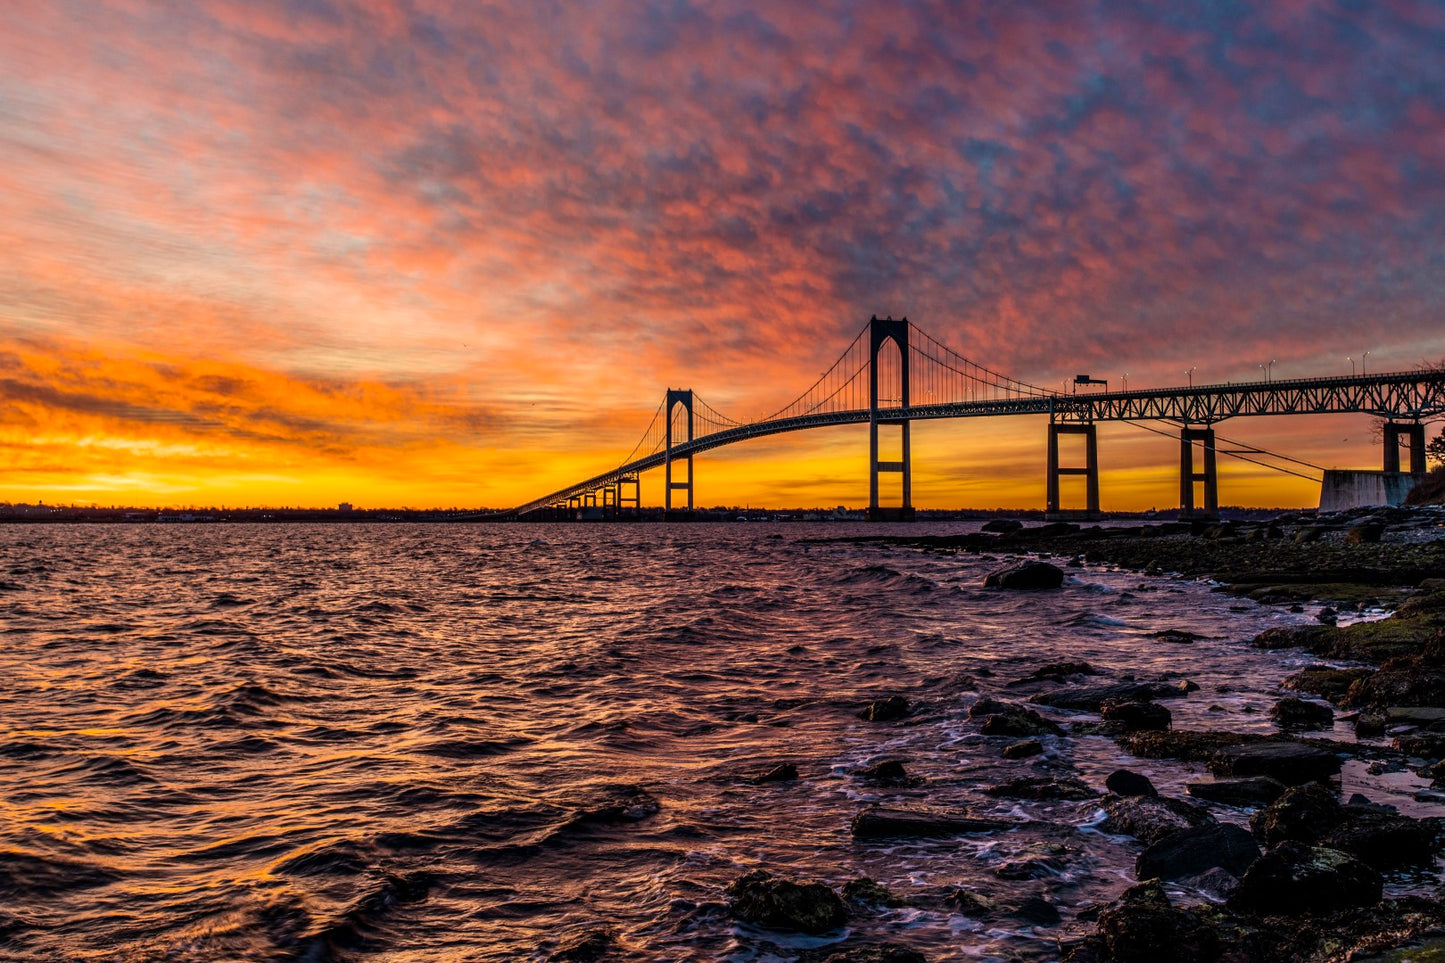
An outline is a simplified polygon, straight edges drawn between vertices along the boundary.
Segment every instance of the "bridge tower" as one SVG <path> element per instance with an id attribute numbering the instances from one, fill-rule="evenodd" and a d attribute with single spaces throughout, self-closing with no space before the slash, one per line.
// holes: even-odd
<path id="1" fill-rule="evenodd" d="M 1402 436 L 1408 441 L 1410 455 L 1409 462 L 1411 475 L 1423 475 L 1426 471 L 1425 442 L 1425 431 L 1423 423 L 1402 423 L 1391 420 L 1384 423 L 1384 472 L 1399 473 L 1401 469 L 1400 449 Z"/>
<path id="2" fill-rule="evenodd" d="M 680 406 L 686 411 L 686 438 L 680 440 L 687 442 L 693 441 L 695 423 L 693 405 L 693 393 L 691 389 L 668 389 L 665 404 L 665 481 L 664 504 L 665 514 L 672 511 L 672 497 L 674 490 L 685 490 L 687 494 L 687 509 L 690 513 L 694 508 L 694 491 L 693 454 L 685 455 L 686 469 L 686 481 L 674 482 L 673 451 L 676 440 L 674 436 L 674 408 Z"/>
<path id="3" fill-rule="evenodd" d="M 870 499 L 868 517 L 871 521 L 897 520 L 908 521 L 913 519 L 914 511 L 911 502 L 911 470 L 910 419 L 880 408 L 878 357 L 888 340 L 893 342 L 900 354 L 900 410 L 907 410 L 910 404 L 909 325 L 907 318 L 895 320 L 890 317 L 880 320 L 875 315 L 870 320 L 870 421 Z M 897 424 L 901 430 L 901 461 L 879 461 L 879 427 L 884 424 Z M 902 505 L 894 510 L 880 507 L 879 472 L 902 474 Z"/>
<path id="4" fill-rule="evenodd" d="M 1065 516 L 1061 508 L 1061 477 L 1065 475 L 1085 475 L 1086 493 L 1086 508 L 1084 514 L 1087 518 L 1096 518 L 1100 515 L 1097 425 L 1091 420 L 1080 422 L 1059 422 L 1051 410 L 1047 448 L 1046 502 L 1046 518 L 1061 518 Z M 1085 465 L 1081 467 L 1060 467 L 1060 435 L 1083 435 L 1085 440 Z"/>
<path id="5" fill-rule="evenodd" d="M 1211 426 L 1196 428 L 1186 424 L 1181 431 L 1180 506 L 1180 519 L 1217 520 L 1219 516 L 1215 433 Z M 1203 442 L 1203 472 L 1196 472 L 1194 468 L 1194 445 L 1196 441 Z M 1201 510 L 1195 505 L 1194 490 L 1195 483 L 1202 481 L 1204 485 L 1204 504 Z"/>

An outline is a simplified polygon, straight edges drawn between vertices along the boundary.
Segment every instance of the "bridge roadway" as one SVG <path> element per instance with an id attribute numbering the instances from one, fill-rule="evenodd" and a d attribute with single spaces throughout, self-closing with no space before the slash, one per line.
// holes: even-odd
<path id="1" fill-rule="evenodd" d="M 1098 421 L 1158 420 L 1205 426 L 1238 416 L 1363 413 L 1395 421 L 1417 421 L 1445 414 L 1445 369 L 1365 375 L 1218 384 L 1111 392 L 1042 395 L 919 406 L 877 408 L 879 423 L 949 418 L 1031 415 L 1048 415 L 1051 421 L 1088 425 Z M 688 456 L 754 438 L 789 432 L 837 425 L 870 423 L 874 418 L 873 408 L 863 408 L 803 415 L 742 425 L 674 444 L 670 450 L 661 450 L 504 512 L 514 517 L 620 484 L 642 472 Z M 1211 475 L 1213 453 L 1211 436 L 1208 455 Z M 1057 472 L 1056 457 L 1051 459 L 1050 473 Z"/>

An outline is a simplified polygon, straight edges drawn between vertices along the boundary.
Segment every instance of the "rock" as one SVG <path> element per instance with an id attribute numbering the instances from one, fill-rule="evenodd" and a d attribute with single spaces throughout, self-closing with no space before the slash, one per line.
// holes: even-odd
<path id="1" fill-rule="evenodd" d="M 1239 881 L 1237 877 L 1222 868 L 1215 867 L 1198 874 L 1182 878 L 1177 881 L 1180 885 L 1196 889 L 1216 899 L 1223 901 L 1237 889 Z"/>
<path id="2" fill-rule="evenodd" d="M 1172 721 L 1172 715 L 1166 707 L 1150 702 L 1130 701 L 1115 699 L 1110 699 L 1103 702 L 1100 709 L 1103 720 L 1120 723 L 1126 730 L 1133 731 L 1149 730 L 1160 731 L 1168 729 Z"/>
<path id="3" fill-rule="evenodd" d="M 1293 648 L 1298 647 L 1313 652 L 1323 652 L 1329 648 L 1338 636 L 1338 629 L 1331 626 L 1319 625 L 1289 625 L 1275 627 L 1265 630 L 1254 638 L 1253 643 L 1256 647 L 1267 649 Z"/>
<path id="4" fill-rule="evenodd" d="M 1026 676 L 1009 682 L 1008 686 L 1017 686 L 1039 681 L 1046 680 L 1057 682 L 1068 676 L 1083 675 L 1097 675 L 1099 671 L 1086 662 L 1078 661 L 1065 661 L 1045 665 Z"/>
<path id="5" fill-rule="evenodd" d="M 1172 730 L 1163 732 L 1149 731 L 1125 734 L 1118 737 L 1119 744 L 1129 753 L 1144 758 L 1163 758 L 1187 761 L 1207 761 L 1223 747 L 1265 741 L 1263 736 L 1235 732 Z"/>
<path id="6" fill-rule="evenodd" d="M 1106 818 L 1100 827 L 1106 832 L 1133 836 L 1147 843 L 1153 843 L 1180 831 L 1214 823 L 1214 818 L 1207 810 L 1182 801 L 1163 797 L 1134 796 L 1109 798 L 1105 803 Z"/>
<path id="7" fill-rule="evenodd" d="M 1250 827 L 1266 845 L 1272 846 L 1287 840 L 1314 843 L 1345 819 L 1344 807 L 1330 790 L 1318 783 L 1309 783 L 1290 788 L 1276 800 L 1250 818 Z"/>
<path id="8" fill-rule="evenodd" d="M 1334 718 L 1333 710 L 1328 706 L 1293 697 L 1287 697 L 1278 701 L 1271 711 L 1271 716 L 1279 727 L 1287 729 L 1325 729 L 1333 726 Z"/>
<path id="9" fill-rule="evenodd" d="M 874 701 L 858 713 L 858 717 L 866 721 L 881 722 L 892 721 L 906 717 L 910 714 L 911 708 L 908 700 L 904 696 L 894 695 L 881 700 Z"/>
<path id="10" fill-rule="evenodd" d="M 1373 713 L 1360 713 L 1355 722 L 1355 734 L 1357 739 L 1376 738 L 1385 735 L 1387 722 L 1386 718 L 1383 714 Z"/>
<path id="11" fill-rule="evenodd" d="M 842 896 L 847 903 L 856 907 L 878 907 L 897 908 L 904 905 L 904 901 L 893 893 L 886 887 L 866 877 L 859 877 L 843 885 Z"/>
<path id="12" fill-rule="evenodd" d="M 992 915 L 998 908 L 998 904 L 987 897 L 965 888 L 956 888 L 945 897 L 944 902 L 964 915 L 979 919 Z"/>
<path id="13" fill-rule="evenodd" d="M 1080 711 L 1099 712 L 1104 703 L 1111 700 L 1145 702 L 1159 699 L 1183 697 L 1191 690 L 1188 683 L 1144 682 L 1122 682 L 1097 685 L 1068 687 L 1049 691 L 1032 696 L 1028 701 L 1052 707 Z"/>
<path id="14" fill-rule="evenodd" d="M 1364 708 L 1380 709 L 1409 708 L 1433 710 L 1437 715 L 1427 721 L 1438 721 L 1445 718 L 1445 685 L 1445 670 L 1437 666 L 1423 664 L 1418 658 L 1390 659 L 1377 671 L 1353 683 L 1347 693 L 1346 704 Z"/>
<path id="15" fill-rule="evenodd" d="M 907 772 L 903 762 L 899 760 L 884 760 L 860 770 L 857 774 L 863 780 L 877 785 L 896 788 L 920 785 L 923 780 L 910 777 Z"/>
<path id="16" fill-rule="evenodd" d="M 661 803 L 655 796 L 640 787 L 628 785 L 611 787 L 611 795 L 593 807 L 576 812 L 565 824 L 565 828 L 574 829 L 596 825 L 614 825 L 642 821 L 660 811 Z"/>
<path id="17" fill-rule="evenodd" d="M 795 781 L 798 777 L 798 771 L 795 763 L 787 762 L 775 766 L 758 776 L 754 778 L 753 782 L 759 784 L 774 782 Z"/>
<path id="18" fill-rule="evenodd" d="M 995 571 L 986 576 L 984 587 L 1014 590 L 1045 590 L 1056 589 L 1062 586 L 1064 579 L 1064 570 L 1050 563 L 1039 561 L 1027 561 L 1012 567 Z"/>
<path id="19" fill-rule="evenodd" d="M 1129 770 L 1119 769 L 1111 773 L 1105 780 L 1106 790 L 1119 796 L 1158 796 L 1155 788 L 1146 776 Z"/>
<path id="20" fill-rule="evenodd" d="M 1386 527 L 1383 523 L 1375 522 L 1365 522 L 1347 529 L 1344 540 L 1348 544 L 1363 544 L 1378 543 L 1381 539 Z"/>
<path id="21" fill-rule="evenodd" d="M 594 963 L 603 959 L 616 945 L 616 933 L 609 927 L 594 927 L 563 938 L 546 959 L 551 963 Z"/>
<path id="22" fill-rule="evenodd" d="M 1006 820 L 973 817 L 969 814 L 926 808 L 898 808 L 873 805 L 863 809 L 852 820 L 851 831 L 854 838 L 869 839 L 900 837 L 936 837 L 1001 831 L 1015 827 L 1018 823 Z"/>
<path id="23" fill-rule="evenodd" d="M 968 714 L 970 720 L 981 720 L 981 731 L 986 735 L 1029 736 L 1062 734 L 1063 730 L 1060 726 L 1044 718 L 1036 711 L 1016 703 L 985 697 L 976 701 L 970 708 Z"/>
<path id="24" fill-rule="evenodd" d="M 829 887 L 818 882 L 802 883 L 777 877 L 764 870 L 756 870 L 735 880 L 726 890 L 730 913 L 739 920 L 766 928 L 798 931 L 817 935 L 842 926 L 847 921 L 847 909 L 841 898 Z"/>
<path id="25" fill-rule="evenodd" d="M 1011 533 L 1019 531 L 1024 527 L 1022 522 L 1014 519 L 994 519 L 987 522 L 981 527 L 981 531 L 996 533 Z"/>
<path id="26" fill-rule="evenodd" d="M 1241 876 L 1260 855 L 1260 848 L 1249 831 L 1232 824 L 1207 823 L 1172 833 L 1151 843 L 1136 859 L 1136 876 L 1142 880 L 1154 878 L 1175 880 L 1204 873 L 1217 867 L 1235 876 Z"/>
<path id="27" fill-rule="evenodd" d="M 1031 738 L 1013 743 L 1005 747 L 1002 752 L 1003 757 L 1007 759 L 1021 759 L 1039 755 L 1044 751 L 1039 739 Z"/>
<path id="28" fill-rule="evenodd" d="M 1430 863 L 1439 848 L 1438 834 L 1431 824 L 1382 809 L 1372 805 L 1346 805 L 1344 822 L 1334 827 L 1320 841 L 1322 845 L 1348 853 L 1378 870 L 1387 870 Z"/>
<path id="29" fill-rule="evenodd" d="M 1032 895 L 1027 897 L 1009 908 L 1009 915 L 1028 923 L 1043 926 L 1051 926 L 1058 925 L 1062 918 L 1056 906 L 1045 898 L 1038 895 Z"/>
<path id="30" fill-rule="evenodd" d="M 1397 736 L 1392 742 L 1395 749 L 1408 756 L 1415 756 L 1431 760 L 1437 760 L 1445 758 L 1445 735 L 1433 733 Z"/>
<path id="31" fill-rule="evenodd" d="M 1127 889 L 1119 900 L 1111 904 L 1099 914 L 1097 940 L 1102 950 L 1095 959 L 1117 963 L 1200 963 L 1218 958 L 1216 942 L 1211 932 L 1202 928 L 1192 913 L 1172 907 L 1159 880 L 1151 880 Z M 1085 959 L 1071 954 L 1070 960 Z"/>
<path id="32" fill-rule="evenodd" d="M 1222 747 L 1209 760 L 1210 771 L 1218 777 L 1270 776 L 1291 785 L 1329 778 L 1339 772 L 1342 766 L 1340 758 L 1334 753 L 1322 748 L 1295 742 L 1275 741 L 1264 741 Z"/>
<path id="33" fill-rule="evenodd" d="M 1372 906 L 1381 900 L 1382 880 L 1378 872 L 1359 860 L 1340 851 L 1287 840 L 1260 856 L 1241 879 L 1239 886 L 1229 899 L 1228 906 L 1236 911 L 1259 914 L 1285 914 L 1324 913 L 1356 907 Z"/>
<path id="34" fill-rule="evenodd" d="M 1321 696 L 1333 703 L 1342 704 L 1351 686 L 1359 679 L 1370 675 L 1374 670 L 1367 668 L 1346 668 L 1342 669 L 1319 666 L 1313 666 L 1292 674 L 1283 681 L 1282 686 L 1285 688 Z"/>
<path id="35" fill-rule="evenodd" d="M 1207 637 L 1189 631 L 1173 629 L 1168 629 L 1154 633 L 1152 637 L 1157 641 L 1178 644 L 1191 644 Z"/>
<path id="36" fill-rule="evenodd" d="M 989 796 L 1039 800 L 1080 800 L 1096 798 L 1099 793 L 1078 779 L 1070 778 L 1033 777 L 1020 777 L 995 786 L 984 788 L 984 792 Z"/>
<path id="37" fill-rule="evenodd" d="M 1191 782 L 1186 785 L 1186 792 L 1193 797 L 1232 806 L 1265 806 L 1273 802 L 1287 791 L 1288 786 L 1276 779 L 1264 776 L 1239 779 L 1217 780 L 1209 782 Z"/>

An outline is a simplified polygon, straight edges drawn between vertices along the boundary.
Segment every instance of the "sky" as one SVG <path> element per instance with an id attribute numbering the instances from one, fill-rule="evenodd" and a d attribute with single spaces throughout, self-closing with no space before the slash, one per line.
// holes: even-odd
<path id="1" fill-rule="evenodd" d="M 800 396 L 874 314 L 908 318 L 968 358 L 1041 386 L 1084 372 L 1135 388 L 1170 385 L 1278 378 L 1408 369 L 1445 359 L 1445 2 L 1289 0 L 1253 3 L 985 2 L 427 2 L 423 0 L 52 0 L 7 10 L 0 61 L 0 501 L 111 505 L 512 506 L 614 466 L 632 449 L 669 386 L 691 388 L 712 407 L 745 421 Z M 705 505 L 866 505 L 868 491 L 866 426 L 781 435 L 700 455 L 695 497 Z M 1043 507 L 1046 425 L 1035 418 L 918 423 L 913 431 L 914 503 L 919 507 Z M 1100 427 L 1103 508 L 1166 508 L 1178 502 L 1178 441 L 1124 423 Z M 1379 468 L 1381 447 L 1366 416 L 1226 420 L 1221 435 L 1327 467 Z M 1318 484 L 1227 458 L 1220 464 L 1222 503 L 1281 507 L 1317 503 Z M 658 472 L 644 478 L 644 502 L 661 503 Z"/>

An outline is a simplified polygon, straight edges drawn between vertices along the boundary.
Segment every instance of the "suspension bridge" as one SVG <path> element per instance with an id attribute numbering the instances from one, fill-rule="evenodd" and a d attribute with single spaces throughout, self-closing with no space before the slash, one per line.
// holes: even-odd
<path id="1" fill-rule="evenodd" d="M 1408 451 L 1410 474 L 1425 473 L 1425 421 L 1445 413 L 1445 369 L 1278 380 L 1252 382 L 1110 391 L 1106 383 L 1080 374 L 1071 392 L 1048 389 L 1003 375 L 962 356 L 907 319 L 871 318 L 834 364 L 796 400 L 768 416 L 748 423 L 732 419 L 708 405 L 692 389 L 669 389 L 634 450 L 616 467 L 501 513 L 516 519 L 547 509 L 599 508 L 615 517 L 641 508 L 641 474 L 660 467 L 664 472 L 664 510 L 673 512 L 675 497 L 694 509 L 694 458 L 702 452 L 774 434 L 848 424 L 869 425 L 870 520 L 905 520 L 913 517 L 910 422 L 926 419 L 1047 415 L 1046 513 L 1054 517 L 1099 515 L 1098 421 L 1162 422 L 1177 426 L 1180 443 L 1180 510 L 1183 517 L 1212 518 L 1218 514 L 1217 453 L 1253 460 L 1252 455 L 1273 455 L 1258 448 L 1219 449 L 1214 425 L 1227 418 L 1361 412 L 1384 420 L 1384 472 L 1400 473 L 1402 444 Z M 1085 506 L 1065 511 L 1061 503 L 1061 478 L 1084 476 Z M 1063 465 L 1060 460 L 1060 440 L 1067 435 L 1083 437 L 1084 464 Z M 901 505 L 880 506 L 880 475 L 901 475 Z M 880 435 L 896 438 L 897 459 L 880 459 Z M 1284 455 L 1273 456 L 1296 465 L 1319 468 Z"/>

